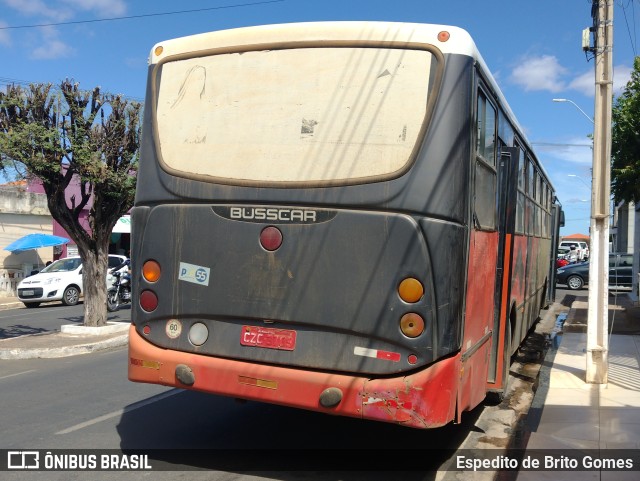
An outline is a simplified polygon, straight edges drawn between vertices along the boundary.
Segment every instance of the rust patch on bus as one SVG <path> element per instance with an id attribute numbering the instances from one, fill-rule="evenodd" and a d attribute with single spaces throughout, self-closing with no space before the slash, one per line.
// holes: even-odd
<path id="1" fill-rule="evenodd" d="M 379 392 L 362 392 L 362 403 L 363 409 L 366 409 L 369 415 L 372 415 L 371 409 L 374 409 L 379 412 L 377 417 L 385 417 L 395 422 L 405 423 L 414 418 L 421 424 L 425 423 L 414 410 L 415 406 L 419 405 L 422 395 L 422 388 L 412 388 L 407 384 L 405 389 L 393 391 Z"/>
<path id="2" fill-rule="evenodd" d="M 362 416 L 367 419 L 396 423 L 417 428 L 430 428 L 442 426 L 453 420 L 455 413 L 456 392 L 459 380 L 456 374 L 461 366 L 460 353 L 457 356 L 444 360 L 416 373 L 396 379 L 370 379 L 364 383 L 363 387 L 358 393 L 362 408 Z"/>

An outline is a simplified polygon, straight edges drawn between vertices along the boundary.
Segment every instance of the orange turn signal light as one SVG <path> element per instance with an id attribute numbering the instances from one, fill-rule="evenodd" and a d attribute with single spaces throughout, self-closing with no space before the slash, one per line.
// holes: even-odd
<path id="1" fill-rule="evenodd" d="M 438 37 L 437 37 L 440 42 L 446 42 L 448 41 L 450 37 L 450 33 L 447 31 L 442 31 L 438 33 Z"/>
<path id="2" fill-rule="evenodd" d="M 398 294 L 402 300 L 408 303 L 414 303 L 420 300 L 424 294 L 424 290 L 423 286 L 421 282 L 414 278 L 407 278 L 402 281 L 398 287 Z"/>
<path id="3" fill-rule="evenodd" d="M 408 313 L 401 317 L 400 323 L 400 327 L 403 334 L 408 337 L 412 338 L 416 338 L 424 332 L 425 327 L 425 323 L 423 318 L 419 314 L 413 313 Z"/>
<path id="4" fill-rule="evenodd" d="M 144 262 L 143 266 L 142 273 L 145 280 L 149 282 L 156 282 L 160 277 L 161 271 L 159 263 L 152 260 Z"/>

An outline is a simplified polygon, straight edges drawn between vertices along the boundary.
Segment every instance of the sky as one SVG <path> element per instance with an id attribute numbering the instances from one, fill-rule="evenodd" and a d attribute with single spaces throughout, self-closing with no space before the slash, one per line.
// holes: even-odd
<path id="1" fill-rule="evenodd" d="M 591 25 L 591 0 L 437 0 L 324 0 L 317 2 L 305 0 L 192 0 L 180 2 L 153 0 L 0 0 L 0 88 L 9 83 L 49 82 L 57 85 L 67 77 L 89 90 L 98 85 L 105 92 L 118 93 L 142 102 L 145 93 L 148 55 L 153 44 L 164 40 L 204 32 L 254 25 L 311 21 L 365 20 L 432 23 L 462 27 L 470 33 L 553 183 L 566 215 L 566 224 L 560 234 L 589 233 L 591 142 L 588 136 L 593 131 L 594 91 L 594 62 L 581 50 L 582 30 Z M 640 0 L 614 0 L 614 93 L 621 93 L 630 75 L 638 48 L 636 25 L 640 17 Z M 570 99 L 575 104 L 552 102 L 554 98 Z"/>

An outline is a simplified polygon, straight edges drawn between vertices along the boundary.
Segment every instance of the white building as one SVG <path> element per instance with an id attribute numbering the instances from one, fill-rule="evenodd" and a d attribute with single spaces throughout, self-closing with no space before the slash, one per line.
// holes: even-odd
<path id="1" fill-rule="evenodd" d="M 17 283 L 33 270 L 42 268 L 46 262 L 53 259 L 53 248 L 49 247 L 17 253 L 5 252 L 4 247 L 27 234 L 38 233 L 52 234 L 52 219 L 47 204 L 46 195 L 26 191 L 24 182 L 15 182 L 7 184 L 0 185 L 0 297 L 8 297 L 15 296 Z"/>

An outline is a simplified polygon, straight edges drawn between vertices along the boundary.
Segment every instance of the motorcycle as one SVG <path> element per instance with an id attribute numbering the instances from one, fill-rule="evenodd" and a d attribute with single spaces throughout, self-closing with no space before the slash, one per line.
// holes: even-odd
<path id="1" fill-rule="evenodd" d="M 107 290 L 107 311 L 112 312 L 118 310 L 121 305 L 131 302 L 131 282 L 130 275 L 125 272 L 116 272 L 112 273 L 115 279 L 112 286 Z"/>

